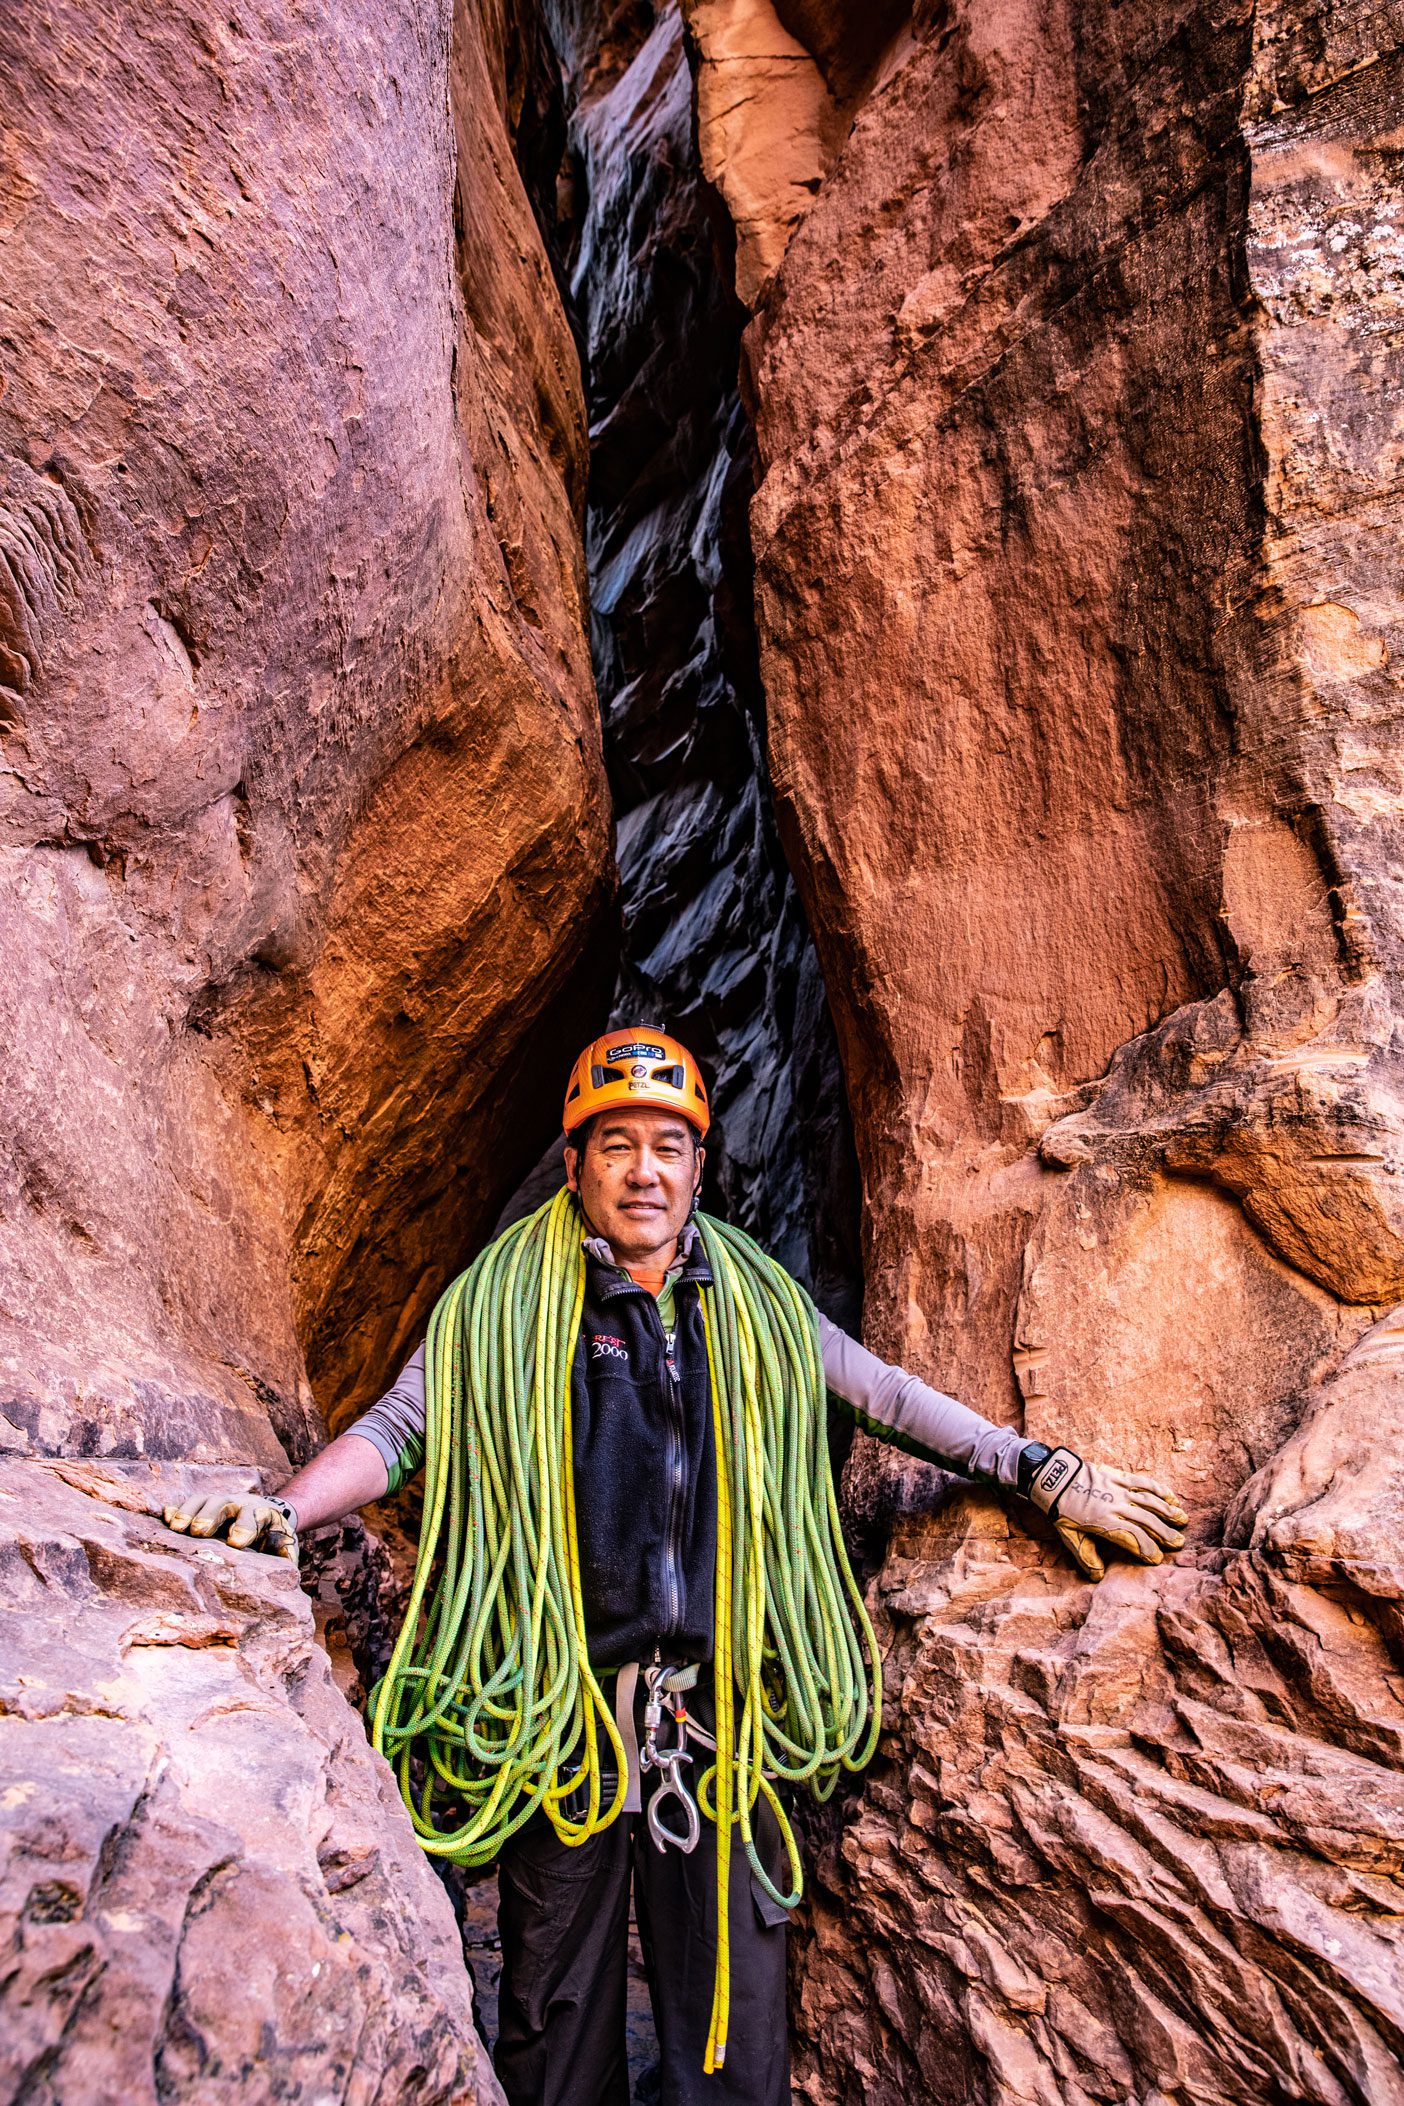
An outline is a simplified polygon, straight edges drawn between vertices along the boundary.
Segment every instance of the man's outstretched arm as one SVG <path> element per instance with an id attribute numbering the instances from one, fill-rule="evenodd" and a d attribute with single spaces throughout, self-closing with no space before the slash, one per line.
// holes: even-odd
<path id="1" fill-rule="evenodd" d="M 1159 1564 L 1165 1552 L 1182 1548 L 1187 1517 L 1172 1493 L 1148 1477 L 1089 1463 L 1064 1446 L 1053 1449 L 996 1425 L 903 1370 L 882 1361 L 820 1315 L 819 1327 L 825 1377 L 830 1393 L 866 1432 L 958 1474 L 1014 1488 L 1049 1515 L 1062 1541 L 1088 1576 L 1099 1580 L 1106 1570 L 1093 1538 L 1104 1538 L 1146 1563 Z"/>
<path id="2" fill-rule="evenodd" d="M 278 1494 L 198 1495 L 163 1511 L 169 1527 L 202 1538 L 227 1528 L 227 1540 L 233 1547 L 258 1549 L 297 1561 L 297 1532 L 338 1520 L 383 1496 L 417 1470 L 423 1454 L 423 1350 L 422 1346 L 389 1392 L 350 1430 L 340 1435 L 282 1486 Z"/>

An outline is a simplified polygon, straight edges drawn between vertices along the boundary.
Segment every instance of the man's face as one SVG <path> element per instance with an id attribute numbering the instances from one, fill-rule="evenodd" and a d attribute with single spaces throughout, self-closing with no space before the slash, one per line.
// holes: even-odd
<path id="1" fill-rule="evenodd" d="M 679 1115 L 643 1109 L 629 1109 L 597 1115 L 582 1154 L 568 1144 L 565 1157 L 568 1184 L 579 1197 L 590 1225 L 605 1238 L 623 1263 L 669 1262 L 702 1176 L 703 1152 L 688 1124 Z"/>

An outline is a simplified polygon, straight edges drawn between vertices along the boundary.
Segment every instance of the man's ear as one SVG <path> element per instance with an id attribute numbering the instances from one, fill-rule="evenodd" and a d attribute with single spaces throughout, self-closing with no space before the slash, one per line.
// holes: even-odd
<path id="1" fill-rule="evenodd" d="M 693 1191 L 693 1200 L 696 1201 L 700 1193 L 705 1159 L 705 1150 L 700 1143 L 695 1150 L 695 1171 Z"/>
<path id="2" fill-rule="evenodd" d="M 579 1195 L 579 1179 L 580 1153 L 572 1144 L 567 1143 L 563 1152 L 563 1158 L 568 1189 L 577 1196 Z"/>

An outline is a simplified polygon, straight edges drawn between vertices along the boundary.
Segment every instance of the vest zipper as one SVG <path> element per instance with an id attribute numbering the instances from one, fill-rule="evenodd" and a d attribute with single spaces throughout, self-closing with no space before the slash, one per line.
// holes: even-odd
<path id="1" fill-rule="evenodd" d="M 681 1569 L 681 1496 L 685 1471 L 686 1425 L 680 1380 L 654 1296 L 631 1281 L 631 1289 L 650 1304 L 662 1353 L 668 1400 L 671 1406 L 667 1428 L 667 1503 L 664 1542 L 667 1629 L 661 1636 L 675 1634 L 681 1623 L 682 1600 Z"/>
<path id="2" fill-rule="evenodd" d="M 655 1299 L 642 1289 L 651 1305 L 662 1352 L 667 1394 L 671 1408 L 667 1429 L 667 1502 L 664 1543 L 667 1626 L 664 1636 L 676 1633 L 681 1623 L 680 1530 L 685 1448 L 685 1425 L 680 1382 Z"/>

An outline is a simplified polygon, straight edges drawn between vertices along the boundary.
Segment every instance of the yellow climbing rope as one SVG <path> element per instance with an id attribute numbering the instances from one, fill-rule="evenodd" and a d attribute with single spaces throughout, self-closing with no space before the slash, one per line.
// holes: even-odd
<path id="1" fill-rule="evenodd" d="M 392 1763 L 424 1849 L 468 1865 L 483 1865 L 539 1809 L 565 1844 L 579 1845 L 618 1817 L 627 1787 L 624 1748 L 587 1656 L 572 1473 L 571 1378 L 586 1283 L 581 1221 L 572 1195 L 566 1191 L 496 1240 L 441 1298 L 431 1320 L 427 1349 L 424 1519 L 410 1603 L 385 1676 L 372 1697 L 372 1741 Z M 796 1283 L 743 1233 L 702 1215 L 698 1224 L 714 1284 L 702 1290 L 718 1476 L 714 1667 L 717 1755 L 698 1785 L 698 1804 L 717 1827 L 717 1965 L 706 2069 L 724 2063 L 730 1983 L 728 1899 L 733 1827 L 756 1878 L 778 1903 L 793 1907 L 803 1890 L 799 1854 L 776 1782 L 802 1783 L 822 1799 L 844 1769 L 861 1769 L 877 1745 L 880 1683 L 874 1637 L 844 1550 L 827 1448 L 824 1383 L 813 1306 Z M 753 1818 L 761 1799 L 772 1809 L 788 1856 L 787 1888 L 780 1890 L 758 1854 Z M 602 1741 L 616 1782 L 607 1800 L 602 1785 Z M 584 1787 L 585 1811 L 575 1818 L 563 1804 Z"/>

